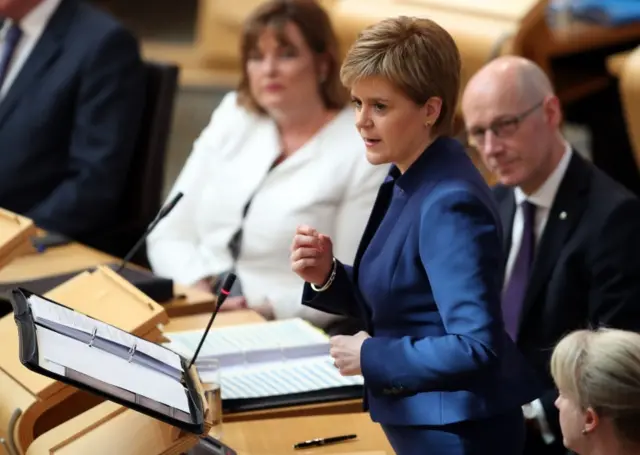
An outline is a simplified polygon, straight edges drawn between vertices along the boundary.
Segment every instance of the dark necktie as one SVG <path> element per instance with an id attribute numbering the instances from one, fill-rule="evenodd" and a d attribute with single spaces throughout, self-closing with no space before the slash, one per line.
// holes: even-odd
<path id="1" fill-rule="evenodd" d="M 522 308 L 524 302 L 535 251 L 535 234 L 534 227 L 536 206 L 525 200 L 521 205 L 524 221 L 520 247 L 515 260 L 507 286 L 504 291 L 502 301 L 503 316 L 506 330 L 512 339 L 516 340 Z"/>
<path id="2" fill-rule="evenodd" d="M 22 36 L 22 31 L 17 24 L 12 24 L 5 35 L 5 36 L 0 55 L 0 88 L 2 87 L 9 70 L 11 62 L 18 44 Z"/>

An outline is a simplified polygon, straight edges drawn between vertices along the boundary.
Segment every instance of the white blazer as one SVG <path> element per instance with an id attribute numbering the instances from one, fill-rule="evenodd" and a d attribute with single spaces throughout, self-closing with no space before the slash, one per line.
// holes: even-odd
<path id="1" fill-rule="evenodd" d="M 207 276 L 216 275 L 230 269 L 233 264 L 228 245 L 231 238 L 242 224 L 243 232 L 240 256 L 235 266 L 248 306 L 258 306 L 267 300 L 272 303 L 276 318 L 302 317 L 322 328 L 335 317 L 301 305 L 303 282 L 290 268 L 290 247 L 297 225 L 308 224 L 333 239 L 335 258 L 351 264 L 379 188 L 388 171 L 388 166 L 373 166 L 366 161 L 364 144 L 355 127 L 353 110 L 345 109 L 295 153 L 269 172 L 270 168 L 280 153 L 279 136 L 274 121 L 268 117 L 255 115 L 236 104 L 236 92 L 228 93 L 213 114 L 210 122 L 195 142 L 193 150 L 170 193 L 169 198 L 181 190 L 185 195 L 169 216 L 159 224 L 148 240 L 148 254 L 153 269 L 158 275 L 169 277 L 180 283 L 191 284 Z M 255 191 L 253 200 L 243 223 L 242 211 Z"/>

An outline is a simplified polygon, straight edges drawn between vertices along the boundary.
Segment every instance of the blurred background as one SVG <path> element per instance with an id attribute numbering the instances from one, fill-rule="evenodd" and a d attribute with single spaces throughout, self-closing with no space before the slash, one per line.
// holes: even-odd
<path id="1" fill-rule="evenodd" d="M 566 113 L 565 132 L 578 151 L 591 159 L 608 173 L 634 191 L 640 193 L 640 175 L 634 153 L 640 155 L 640 131 L 640 120 L 632 118 L 640 101 L 633 101 L 640 90 L 640 70 L 632 68 L 631 52 L 640 44 L 640 2 L 588 1 L 485 0 L 481 2 L 465 0 L 321 0 L 322 4 L 330 15 L 344 53 L 362 28 L 385 17 L 403 14 L 429 17 L 444 26 L 455 38 L 463 56 L 464 80 L 494 56 L 512 53 L 532 59 L 547 71 L 556 87 Z M 113 14 L 138 35 L 142 42 L 144 55 L 147 59 L 176 63 L 180 68 L 180 83 L 175 105 L 165 168 L 165 195 L 171 186 L 190 152 L 194 140 L 209 121 L 212 112 L 224 94 L 235 88 L 239 75 L 239 39 L 243 21 L 263 0 L 184 0 L 179 3 L 169 0 L 92 0 L 95 4 Z M 620 3 L 628 4 L 621 11 Z"/>

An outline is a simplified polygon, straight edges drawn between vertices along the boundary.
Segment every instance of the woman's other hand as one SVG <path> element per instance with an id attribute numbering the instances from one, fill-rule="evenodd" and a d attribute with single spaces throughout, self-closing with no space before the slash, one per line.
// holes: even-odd
<path id="1" fill-rule="evenodd" d="M 291 252 L 291 264 L 292 270 L 307 282 L 321 287 L 328 279 L 332 269 L 333 261 L 332 243 L 329 237 L 319 233 L 314 229 L 308 226 L 304 225 L 298 227 L 292 243 Z"/>
<path id="2" fill-rule="evenodd" d="M 330 354 L 334 361 L 334 365 L 339 371 L 342 376 L 362 375 L 360 361 L 362 345 L 366 339 L 370 338 L 369 334 L 363 331 L 361 331 L 352 336 L 341 335 L 335 336 L 330 339 Z"/>

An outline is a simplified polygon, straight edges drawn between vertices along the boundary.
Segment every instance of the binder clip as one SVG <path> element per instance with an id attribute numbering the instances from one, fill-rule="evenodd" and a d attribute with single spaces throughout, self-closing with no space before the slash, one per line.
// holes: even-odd
<path id="1" fill-rule="evenodd" d="M 135 345 L 134 343 L 129 350 L 128 353 L 129 357 L 128 358 L 128 362 L 131 363 L 135 354 L 137 347 L 136 343 Z"/>
<path id="2" fill-rule="evenodd" d="M 92 333 L 91 338 L 88 345 L 89 347 L 93 347 L 94 342 L 96 337 L 97 331 L 97 327 L 94 327 Z"/>

